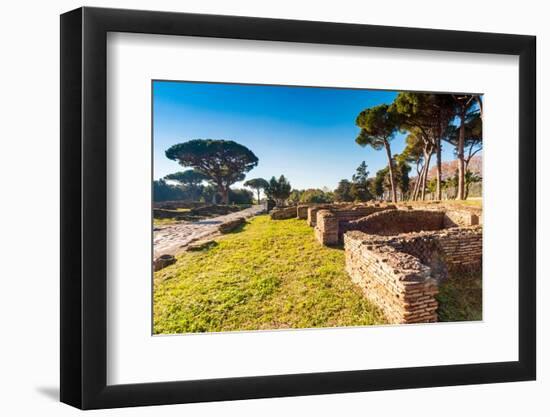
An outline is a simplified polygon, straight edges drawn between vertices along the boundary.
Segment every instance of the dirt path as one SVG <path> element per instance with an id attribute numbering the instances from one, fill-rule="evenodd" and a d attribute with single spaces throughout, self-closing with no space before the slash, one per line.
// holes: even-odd
<path id="1" fill-rule="evenodd" d="M 153 237 L 154 251 L 154 259 L 163 254 L 176 254 L 186 247 L 191 242 L 208 237 L 208 236 L 216 233 L 220 224 L 241 217 L 249 218 L 262 212 L 264 209 L 264 205 L 255 205 L 247 209 L 232 213 L 195 222 L 181 222 L 175 225 L 161 226 L 156 226 Z"/>

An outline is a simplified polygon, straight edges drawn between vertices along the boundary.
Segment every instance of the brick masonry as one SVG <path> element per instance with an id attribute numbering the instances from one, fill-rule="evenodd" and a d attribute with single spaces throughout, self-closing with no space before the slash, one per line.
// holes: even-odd
<path id="1" fill-rule="evenodd" d="M 448 272 L 470 272 L 480 270 L 482 265 L 482 226 L 471 226 L 469 227 L 456 227 L 433 232 L 425 231 L 415 233 L 401 234 L 389 237 L 368 235 L 369 244 L 376 246 L 389 246 L 398 251 L 414 256 L 421 262 L 431 268 L 433 276 L 439 281 L 446 278 Z"/>
<path id="2" fill-rule="evenodd" d="M 370 234 L 385 235 L 389 236 L 397 234 L 415 232 L 425 230 L 432 231 L 444 228 L 444 220 L 445 212 L 433 210 L 411 210 L 407 209 L 403 210 L 393 210 L 378 212 L 360 219 L 351 221 L 345 225 L 345 231 L 352 230 L 358 230 Z"/>
<path id="3" fill-rule="evenodd" d="M 362 289 L 365 296 L 382 309 L 390 323 L 424 323 L 437 321 L 438 303 L 436 299 L 439 283 L 448 277 L 450 272 L 479 271 L 482 266 L 482 214 L 480 209 L 459 208 L 433 204 L 414 208 L 403 205 L 378 205 L 369 204 L 352 206 L 332 205 L 311 207 L 307 209 L 309 223 L 314 225 L 315 238 L 323 245 L 335 245 L 344 242 L 346 269 L 352 280 Z"/>
<path id="4" fill-rule="evenodd" d="M 360 231 L 349 231 L 344 234 L 344 245 L 347 271 L 351 278 L 363 291 L 365 296 L 381 308 L 391 323 L 416 323 L 437 321 L 437 310 L 438 304 L 435 298 L 439 283 L 453 271 L 480 271 L 482 266 L 482 225 L 466 227 L 457 227 L 435 231 L 426 231 L 401 234 L 393 236 L 370 235 Z"/>
<path id="5" fill-rule="evenodd" d="M 411 255 L 399 251 L 388 245 L 373 245 L 368 242 L 368 235 L 358 231 L 352 231 L 345 234 L 344 239 L 346 266 L 346 270 L 354 283 L 360 287 L 367 298 L 382 309 L 389 322 L 393 324 L 436 322 L 438 304 L 435 296 L 438 292 L 437 280 L 432 277 L 430 268 Z"/>
<path id="6" fill-rule="evenodd" d="M 307 212 L 307 221 L 309 226 L 314 227 L 315 227 L 317 218 L 317 213 L 321 210 L 325 209 L 329 209 L 334 206 L 330 205 L 315 205 L 317 206 L 312 206 L 308 207 Z"/>
<path id="7" fill-rule="evenodd" d="M 283 220 L 287 219 L 296 218 L 297 216 L 297 207 L 295 206 L 289 206 L 291 207 L 277 208 L 273 209 L 270 213 L 270 216 L 272 220 Z"/>
<path id="8" fill-rule="evenodd" d="M 306 204 L 273 210 L 270 217 L 276 220 L 292 218 L 307 219 L 308 224 L 313 227 L 316 239 L 324 245 L 344 244 L 346 269 L 353 282 L 359 286 L 366 297 L 381 308 L 390 323 L 423 323 L 436 322 L 438 303 L 436 299 L 439 283 L 448 277 L 449 272 L 464 271 L 480 271 L 482 266 L 482 213 L 480 209 L 460 208 L 438 204 L 429 204 L 413 207 L 403 204 Z"/>
<path id="9" fill-rule="evenodd" d="M 298 205 L 282 208 L 275 208 L 271 213 L 271 218 L 274 220 L 282 220 L 291 218 L 306 219 L 308 218 L 308 209 L 311 207 L 324 207 L 327 205 L 315 203 L 302 203 Z"/>
<path id="10" fill-rule="evenodd" d="M 325 245 L 337 245 L 341 240 L 347 224 L 354 220 L 363 218 L 377 212 L 396 209 L 394 205 L 361 205 L 351 208 L 347 207 L 343 207 L 324 209 L 317 211 L 314 232 L 318 241 Z"/>
<path id="11" fill-rule="evenodd" d="M 339 207 L 329 206 L 322 208 L 317 207 L 308 209 L 308 215 L 315 216 L 315 234 L 319 242 L 326 245 L 335 245 L 342 242 L 343 234 L 348 231 L 358 230 L 370 234 L 390 236 L 398 234 L 422 231 L 434 231 L 452 227 L 466 227 L 480 224 L 481 215 L 473 210 L 447 209 L 443 207 L 424 209 L 415 209 L 404 207 L 398 208 L 390 203 L 385 205 L 363 205 L 352 207 Z M 328 214 L 319 215 L 321 210 L 328 210 L 336 216 L 336 223 Z"/>

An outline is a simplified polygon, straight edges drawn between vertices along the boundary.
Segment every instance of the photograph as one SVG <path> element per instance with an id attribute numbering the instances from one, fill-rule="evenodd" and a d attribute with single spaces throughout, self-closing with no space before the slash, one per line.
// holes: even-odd
<path id="1" fill-rule="evenodd" d="M 153 80 L 152 85 L 152 135 L 153 157 L 152 208 L 153 293 L 153 335 L 237 331 L 250 331 L 475 321 L 483 321 L 482 290 L 483 93 L 425 92 L 394 90 Z"/>

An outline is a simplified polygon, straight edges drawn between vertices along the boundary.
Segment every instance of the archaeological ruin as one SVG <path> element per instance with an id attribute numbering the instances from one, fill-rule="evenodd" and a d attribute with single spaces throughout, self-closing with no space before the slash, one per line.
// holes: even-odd
<path id="1" fill-rule="evenodd" d="M 482 270 L 482 214 L 481 209 L 443 204 L 428 204 L 409 206 L 401 204 L 372 204 L 309 204 L 275 210 L 270 216 L 274 219 L 300 218 L 306 220 L 313 229 L 316 239 L 323 245 L 343 245 L 345 253 L 345 268 L 352 281 L 360 287 L 366 297 L 382 309 L 389 322 L 395 324 L 436 322 L 438 305 L 436 297 L 440 283 L 447 279 L 460 279 L 460 273 L 476 273 Z"/>

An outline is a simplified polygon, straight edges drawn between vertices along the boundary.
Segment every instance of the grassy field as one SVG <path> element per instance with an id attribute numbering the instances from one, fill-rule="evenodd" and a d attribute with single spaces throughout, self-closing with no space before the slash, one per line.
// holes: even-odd
<path id="1" fill-rule="evenodd" d="M 440 204 L 444 206 L 469 207 L 482 208 L 483 203 L 482 199 L 471 199 L 469 200 L 442 200 L 438 203 L 431 200 L 421 201 L 401 201 L 400 203 L 405 205 L 412 206 L 424 206 L 427 204 Z"/>
<path id="2" fill-rule="evenodd" d="M 459 202 L 457 202 L 457 204 L 465 206 L 477 207 L 480 208 L 482 207 L 482 199 L 472 199 L 468 200 L 464 200 Z"/>
<path id="3" fill-rule="evenodd" d="M 302 220 L 271 221 L 268 216 L 258 216 L 251 220 L 243 229 L 217 239 L 217 244 L 203 251 L 182 253 L 175 264 L 154 274 L 154 334 L 216 331 L 324 327 L 383 324 L 385 320 L 380 310 L 364 298 L 360 291 L 350 280 L 344 269 L 344 253 L 342 249 L 321 246 L 314 238 L 312 229 Z"/>
<path id="4" fill-rule="evenodd" d="M 481 273 L 466 275 L 458 277 L 452 277 L 440 285 L 439 293 L 436 297 L 439 302 L 438 317 L 441 322 L 482 320 L 482 280 Z"/>

